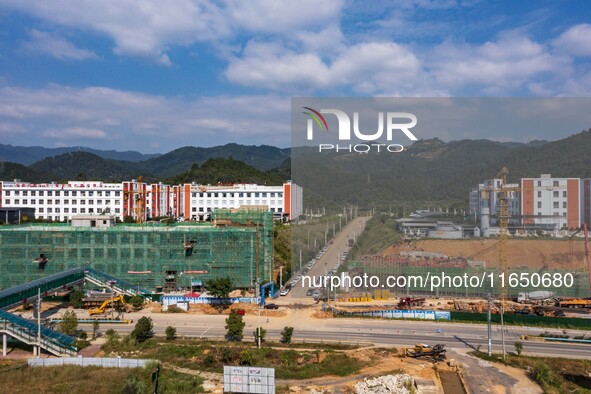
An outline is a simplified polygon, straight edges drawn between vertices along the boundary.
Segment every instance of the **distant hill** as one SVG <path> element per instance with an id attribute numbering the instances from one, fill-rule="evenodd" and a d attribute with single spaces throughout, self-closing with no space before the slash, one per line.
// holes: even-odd
<path id="1" fill-rule="evenodd" d="M 185 171 L 189 170 L 194 163 L 201 164 L 211 158 L 232 158 L 260 170 L 267 171 L 279 166 L 284 161 L 288 158 L 290 154 L 289 149 L 282 149 L 266 145 L 256 146 L 249 146 L 232 143 L 226 145 L 207 148 L 197 147 L 185 147 L 174 150 L 166 154 L 148 160 L 140 163 L 145 170 L 158 176 L 164 178 L 171 177 Z"/>
<path id="2" fill-rule="evenodd" d="M 151 158 L 159 156 L 159 154 L 144 154 L 134 151 L 99 150 L 86 147 L 70 147 L 48 148 L 37 146 L 29 147 L 0 144 L 0 161 L 4 161 L 18 163 L 25 165 L 30 165 L 45 158 L 72 152 L 88 152 L 99 156 L 105 159 L 122 160 L 133 162 L 137 162 L 147 160 Z"/>
<path id="3" fill-rule="evenodd" d="M 178 184 L 194 182 L 201 184 L 210 184 L 214 185 L 220 183 L 224 184 L 231 183 L 254 183 L 262 185 L 269 184 L 282 184 L 285 179 L 269 172 L 264 172 L 256 169 L 240 161 L 232 159 L 216 158 L 211 158 L 201 165 L 194 163 L 189 170 L 167 180 L 168 183 L 174 184 Z"/>
<path id="4" fill-rule="evenodd" d="M 0 162 L 0 180 L 11 181 L 15 179 L 20 179 L 24 181 L 28 181 L 34 183 L 38 183 L 47 181 L 51 176 L 48 174 L 36 171 L 30 168 L 18 163 L 4 162 Z"/>
<path id="5" fill-rule="evenodd" d="M 44 159 L 30 166 L 31 170 L 41 173 L 50 174 L 51 178 L 46 180 L 60 181 L 67 180 L 90 180 L 117 181 L 128 180 L 135 178 L 139 175 L 143 175 L 147 180 L 151 178 L 150 174 L 145 174 L 130 163 L 104 159 L 97 155 L 86 152 L 72 152 Z"/>

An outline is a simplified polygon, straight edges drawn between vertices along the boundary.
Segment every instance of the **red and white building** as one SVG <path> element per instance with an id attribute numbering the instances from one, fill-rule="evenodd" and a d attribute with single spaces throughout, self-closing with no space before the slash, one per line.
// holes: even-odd
<path id="1" fill-rule="evenodd" d="M 221 208 L 234 209 L 244 206 L 266 206 L 273 213 L 275 218 L 290 220 L 302 215 L 302 188 L 290 181 L 278 186 L 267 186 L 252 184 L 237 184 L 225 186 L 216 186 L 189 184 L 169 186 L 161 183 L 153 184 L 140 183 L 134 180 L 118 183 L 105 183 L 98 181 L 70 181 L 64 184 L 52 183 L 34 184 L 17 180 L 12 182 L 0 181 L 0 208 L 30 207 L 35 209 L 35 218 L 63 221 L 80 214 L 99 214 L 108 213 L 122 220 L 127 216 L 143 215 L 143 220 L 163 216 L 173 216 L 187 220 L 207 220 L 213 210 Z"/>

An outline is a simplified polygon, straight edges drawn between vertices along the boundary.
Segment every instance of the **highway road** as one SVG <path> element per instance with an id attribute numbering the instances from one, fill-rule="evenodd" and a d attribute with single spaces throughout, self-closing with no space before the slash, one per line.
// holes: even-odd
<path id="1" fill-rule="evenodd" d="M 330 342 L 371 343 L 381 346 L 411 346 L 418 342 L 430 344 L 443 343 L 450 349 L 480 348 L 484 352 L 487 348 L 487 326 L 479 324 L 463 324 L 420 321 L 377 320 L 341 318 L 335 319 L 312 319 L 303 311 L 298 311 L 287 317 L 270 317 L 268 321 L 266 317 L 246 316 L 244 334 L 245 340 L 251 341 L 257 322 L 266 329 L 268 338 L 279 339 L 283 326 L 294 326 L 294 341 L 321 341 Z M 222 339 L 225 334 L 225 315 L 159 314 L 134 313 L 127 316 L 135 321 L 146 314 L 153 319 L 156 335 L 163 335 L 167 326 L 171 325 L 177 328 L 177 336 Z M 524 354 L 591 359 L 591 345 L 524 341 Z M 559 330 L 508 326 L 505 333 L 506 351 L 514 352 L 514 343 L 523 334 L 538 334 L 546 331 L 563 333 Z M 493 326 L 493 351 L 501 352 L 501 334 L 499 326 Z M 122 333 L 130 333 L 134 325 L 113 325 L 103 324 L 99 330 L 103 332 L 112 327 Z M 583 335 L 574 330 L 568 330 L 570 335 Z M 87 325 L 89 332 L 91 327 Z"/>
<path id="2" fill-rule="evenodd" d="M 347 242 L 349 238 L 353 238 L 355 233 L 359 236 L 365 227 L 368 217 L 357 217 L 351 221 L 339 232 L 334 236 L 332 244 L 327 245 L 328 249 L 324 254 L 305 275 L 312 277 L 317 277 L 325 275 L 328 271 L 332 270 L 339 261 L 341 252 L 348 251 Z M 308 287 L 302 287 L 302 280 L 300 280 L 292 289 L 286 298 L 305 298 Z M 301 263 L 305 265 L 309 262 L 305 261 Z M 309 297 L 311 301 L 313 299 Z"/>

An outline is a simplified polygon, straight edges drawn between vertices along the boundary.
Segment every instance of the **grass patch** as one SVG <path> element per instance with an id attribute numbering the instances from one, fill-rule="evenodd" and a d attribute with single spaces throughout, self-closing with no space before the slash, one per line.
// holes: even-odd
<path id="1" fill-rule="evenodd" d="M 588 377 L 591 370 L 591 360 L 585 360 L 568 359 L 560 358 L 519 356 L 507 355 L 504 363 L 500 354 L 493 354 L 490 358 L 485 352 L 471 352 L 472 355 L 488 361 L 501 363 L 526 370 L 531 378 L 541 386 L 545 393 L 553 394 L 566 393 L 591 393 L 591 378 Z"/>
<path id="2" fill-rule="evenodd" d="M 0 377 L 0 391 L 5 393 L 14 392 L 63 393 L 68 394 L 74 392 L 84 393 L 89 392 L 96 394 L 127 393 L 143 393 L 152 391 L 151 374 L 155 369 L 152 367 L 131 369 L 127 368 L 108 368 L 71 366 L 49 367 L 29 367 L 22 363 L 19 368 L 3 368 Z M 203 392 L 202 384 L 203 380 L 198 377 L 185 375 L 161 367 L 159 386 L 159 393 L 192 393 Z"/>
<path id="3" fill-rule="evenodd" d="M 277 378 L 290 379 L 304 379 L 328 375 L 344 376 L 358 372 L 366 363 L 348 355 L 328 348 L 332 345 L 313 344 L 324 348 L 313 350 L 300 350 L 294 347 L 275 348 L 275 344 L 265 343 L 261 349 L 257 349 L 253 344 L 234 342 L 209 341 L 186 339 L 173 342 L 156 339 L 151 339 L 139 345 L 123 340 L 104 345 L 103 349 L 114 354 L 121 354 L 127 357 L 156 359 L 176 366 L 193 370 L 222 373 L 223 365 L 252 365 L 275 368 Z M 351 346 L 334 344 L 335 347 Z M 307 344 L 298 344 L 302 346 Z"/>

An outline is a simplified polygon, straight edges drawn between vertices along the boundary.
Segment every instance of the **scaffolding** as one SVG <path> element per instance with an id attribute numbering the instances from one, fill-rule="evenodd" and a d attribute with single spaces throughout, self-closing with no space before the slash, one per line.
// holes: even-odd
<path id="1" fill-rule="evenodd" d="M 191 281 L 200 280 L 204 282 L 212 278 L 230 276 L 235 287 L 252 288 L 259 274 L 261 281 L 272 279 L 273 244 L 272 213 L 256 211 L 234 212 L 222 210 L 213 214 L 220 224 L 212 225 L 195 225 L 191 223 L 166 224 L 120 225 L 104 229 L 50 225 L 0 226 L 0 290 L 76 267 L 90 267 L 152 291 L 167 290 L 171 291 L 191 287 Z"/>

